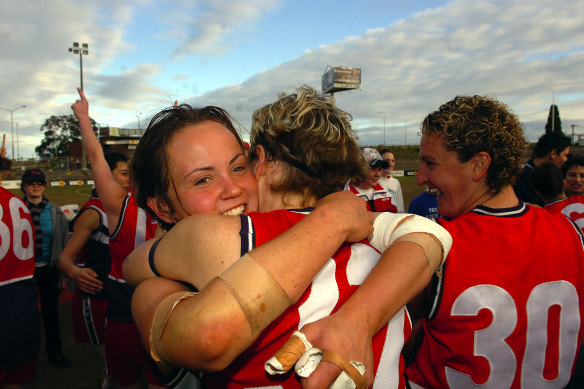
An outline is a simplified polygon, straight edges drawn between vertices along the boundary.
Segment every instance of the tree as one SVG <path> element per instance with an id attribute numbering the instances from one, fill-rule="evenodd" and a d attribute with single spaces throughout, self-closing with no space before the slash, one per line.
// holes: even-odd
<path id="1" fill-rule="evenodd" d="M 69 115 L 52 116 L 41 126 L 40 131 L 44 132 L 44 137 L 40 145 L 35 148 L 37 155 L 42 158 L 69 156 L 70 152 L 70 145 L 72 142 L 81 141 L 77 118 L 73 114 Z M 98 127 L 95 121 L 90 118 L 91 123 L 94 131 L 97 135 Z"/>
<path id="2" fill-rule="evenodd" d="M 561 133 L 562 132 L 561 125 L 561 121 L 559 111 L 557 105 L 553 104 L 550 106 L 550 110 L 548 116 L 547 122 L 545 128 L 545 132 L 548 133 L 557 132 Z M 553 122 L 553 127 L 552 125 Z"/>

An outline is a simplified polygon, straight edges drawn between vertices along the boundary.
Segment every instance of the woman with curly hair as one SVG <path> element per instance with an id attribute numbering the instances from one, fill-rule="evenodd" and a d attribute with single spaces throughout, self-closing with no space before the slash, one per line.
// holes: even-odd
<path id="1" fill-rule="evenodd" d="M 569 381 L 583 333 L 584 313 L 584 254 L 581 231 L 568 218 L 525 204 L 517 198 L 511 185 L 521 170 L 521 160 L 527 145 L 520 122 L 507 106 L 491 98 L 478 96 L 459 96 L 441 106 L 439 110 L 429 114 L 423 122 L 420 155 L 421 165 L 417 178 L 418 184 L 438 189 L 438 222 L 452 234 L 454 244 L 445 262 L 441 278 L 436 279 L 434 293 L 422 323 L 423 340 L 407 373 L 413 388 L 466 387 L 481 385 L 500 388 L 539 387 L 564 387 Z"/>

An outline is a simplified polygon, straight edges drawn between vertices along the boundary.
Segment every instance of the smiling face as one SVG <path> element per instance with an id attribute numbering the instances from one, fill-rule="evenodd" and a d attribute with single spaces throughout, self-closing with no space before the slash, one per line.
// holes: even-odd
<path id="1" fill-rule="evenodd" d="M 380 167 L 370 167 L 369 175 L 368 175 L 366 179 L 359 184 L 358 187 L 362 189 L 369 189 L 375 186 L 378 182 L 382 174 L 383 169 Z"/>
<path id="2" fill-rule="evenodd" d="M 24 192 L 25 196 L 31 203 L 36 204 L 42 202 L 42 197 L 46 189 L 46 184 L 39 181 L 35 181 L 22 185 L 22 191 Z"/>
<path id="3" fill-rule="evenodd" d="M 443 138 L 432 135 L 424 135 L 421 140 L 420 147 L 420 166 L 417 178 L 418 185 L 427 185 L 431 190 L 435 189 L 439 191 L 437 199 L 438 205 L 438 213 L 443 216 L 449 218 L 465 213 L 473 209 L 477 204 L 477 198 L 489 189 L 484 185 L 480 185 L 473 178 L 473 159 L 466 162 L 460 162 L 456 153 L 452 151 L 448 151 L 445 147 Z"/>
<path id="4" fill-rule="evenodd" d="M 170 217 L 158 211 L 157 215 L 167 222 L 176 222 L 190 215 L 202 213 L 209 213 L 235 215 L 258 209 L 258 196 L 257 183 L 240 146 L 233 134 L 222 124 L 211 121 L 205 121 L 198 124 L 185 127 L 174 134 L 167 147 L 167 151 L 171 185 L 168 191 L 168 197 L 171 201 L 174 212 Z"/>
<path id="5" fill-rule="evenodd" d="M 584 195 L 584 166 L 580 165 L 572 165 L 566 172 L 565 181 L 566 179 L 566 194 L 570 196 L 573 195 Z"/>

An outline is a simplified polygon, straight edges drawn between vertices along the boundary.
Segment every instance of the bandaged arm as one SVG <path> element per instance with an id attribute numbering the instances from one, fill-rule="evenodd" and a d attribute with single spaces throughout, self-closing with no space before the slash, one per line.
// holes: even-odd
<path id="1" fill-rule="evenodd" d="M 203 287 L 199 294 L 182 299 L 176 305 L 169 301 L 163 306 L 172 308 L 168 315 L 157 315 L 166 321 L 161 327 L 160 340 L 168 362 L 195 369 L 220 370 L 224 368 L 253 342 L 261 330 L 300 297 L 313 278 L 334 253 L 353 229 L 354 222 L 336 202 L 318 208 L 283 234 L 250 252 L 250 256 L 242 258 Z M 149 347 L 149 334 L 157 308 L 168 294 L 161 296 L 152 296 L 154 279 L 148 279 L 138 286 L 134 294 L 133 302 L 134 318 L 139 327 L 144 344 Z M 239 248 L 240 236 L 236 233 L 228 237 L 222 236 L 221 244 L 225 247 L 233 239 Z M 368 222 L 361 238 L 371 232 L 370 216 L 366 213 L 364 204 L 359 203 Z M 217 239 L 213 234 L 201 234 L 201 239 Z M 353 202 L 357 198 L 348 192 L 343 194 Z M 215 225 L 212 230 L 220 230 L 221 226 Z M 234 259 L 225 258 L 231 264 Z M 257 302 L 255 296 L 261 297 Z"/>
<path id="2" fill-rule="evenodd" d="M 452 245 L 452 237 L 443 227 L 431 220 L 417 215 L 382 213 L 374 221 L 374 233 L 370 238 L 370 243 L 382 253 L 380 260 L 360 287 L 339 310 L 335 316 L 344 317 L 340 320 L 354 320 L 367 323 L 370 337 L 376 333 L 407 303 L 425 288 L 429 284 L 431 277 L 442 265 Z"/>

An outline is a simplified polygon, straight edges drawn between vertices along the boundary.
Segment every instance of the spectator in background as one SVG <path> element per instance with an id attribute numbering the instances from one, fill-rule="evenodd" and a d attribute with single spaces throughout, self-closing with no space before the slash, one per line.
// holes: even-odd
<path id="1" fill-rule="evenodd" d="M 567 160 L 562 167 L 564 177 L 566 184 L 565 192 L 567 196 L 584 195 L 584 157 L 578 155 L 574 155 Z"/>
<path id="2" fill-rule="evenodd" d="M 567 216 L 575 222 L 581 230 L 584 228 L 584 195 L 575 195 L 567 197 L 565 193 L 566 180 L 562 178 L 562 169 L 550 163 L 545 163 L 535 168 L 533 176 L 534 188 L 542 203 L 544 208 L 551 212 L 560 212 Z"/>
<path id="3" fill-rule="evenodd" d="M 533 151 L 533 158 L 528 161 L 522 171 L 518 181 L 514 186 L 514 190 L 518 198 L 527 203 L 533 204 L 537 204 L 538 199 L 533 187 L 532 177 L 534 169 L 542 163 L 552 163 L 560 168 L 567 161 L 567 157 L 570 151 L 571 139 L 562 133 L 553 132 L 542 135 L 539 139 Z"/>
<path id="4" fill-rule="evenodd" d="M 408 213 L 416 214 L 430 219 L 435 221 L 438 216 L 438 207 L 437 198 L 439 191 L 435 188 L 431 188 L 427 186 L 424 192 L 413 199 L 408 209 Z"/>
<path id="5" fill-rule="evenodd" d="M 100 355 L 105 359 L 104 344 L 105 320 L 108 302 L 106 293 L 103 287 L 110 269 L 110 260 L 108 222 L 107 215 L 94 187 L 90 199 L 82 208 L 73 221 L 73 233 L 67 244 L 60 255 L 58 265 L 61 271 L 74 281 L 76 286 L 73 299 L 72 310 L 73 329 L 76 342 L 90 344 L 96 347 Z M 130 188 L 129 164 L 126 156 L 119 152 L 110 152 L 105 154 L 105 158 L 114 178 L 127 192 Z"/>
<path id="6" fill-rule="evenodd" d="M 62 344 L 60 333 L 58 306 L 60 292 L 66 283 L 60 279 L 60 273 L 56 265 L 60 254 L 67 242 L 68 230 L 67 220 L 60 207 L 48 201 L 44 194 L 46 190 L 46 179 L 44 173 L 39 168 L 33 168 L 25 171 L 22 177 L 21 188 L 24 194 L 23 200 L 30 210 L 35 232 L 34 252 L 36 269 L 34 273 L 34 277 L 38 285 L 41 304 L 41 312 L 45 336 L 45 347 L 50 362 L 61 367 L 69 367 L 72 363 L 62 354 Z"/>
<path id="7" fill-rule="evenodd" d="M 0 215 L 2 226 L 0 242 L 0 250 L 2 254 L 0 260 L 0 388 L 8 387 L 16 389 L 23 388 L 22 384 L 32 379 L 36 374 L 36 369 L 40 344 L 40 316 L 38 308 L 38 288 L 34 278 L 35 266 L 34 255 L 33 226 L 29 210 L 21 200 L 4 188 L 0 187 Z M 0 157 L 0 171 L 8 171 L 12 163 L 4 157 Z"/>
<path id="8" fill-rule="evenodd" d="M 379 151 L 381 158 L 389 164 L 388 169 L 383 169 L 381 179 L 380 177 L 379 182 L 383 187 L 387 188 L 394 198 L 397 206 L 398 213 L 402 213 L 405 212 L 404 202 L 403 197 L 401 186 L 399 181 L 391 175 L 395 167 L 395 157 L 393 152 L 389 149 L 385 148 L 381 148 Z"/>
<path id="9" fill-rule="evenodd" d="M 344 190 L 348 190 L 366 201 L 368 209 L 373 212 L 390 212 L 397 213 L 397 207 L 395 199 L 388 189 L 379 184 L 379 180 L 382 174 L 382 170 L 389 167 L 389 163 L 381 159 L 381 156 L 377 150 L 373 148 L 363 148 L 363 155 L 370 168 L 368 177 L 361 181 L 350 181 L 346 183 Z"/>

